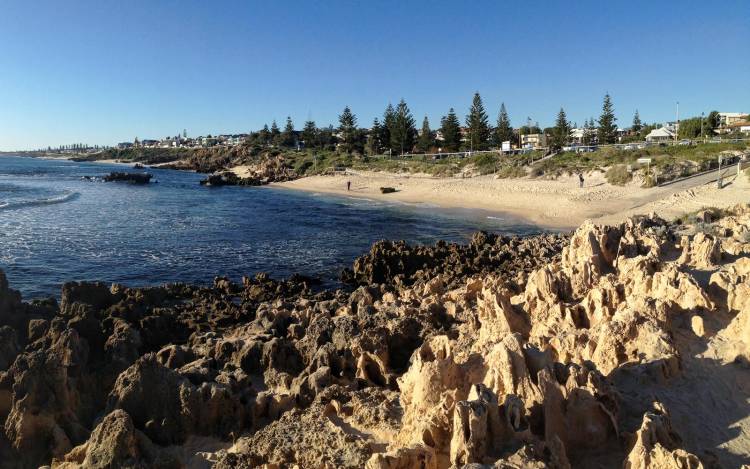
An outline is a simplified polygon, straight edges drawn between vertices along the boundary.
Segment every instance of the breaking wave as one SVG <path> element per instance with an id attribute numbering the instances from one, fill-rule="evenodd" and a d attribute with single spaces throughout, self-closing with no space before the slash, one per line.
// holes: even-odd
<path id="1" fill-rule="evenodd" d="M 0 210 L 12 210 L 30 207 L 40 206 L 63 203 L 76 199 L 80 194 L 77 192 L 70 191 L 59 195 L 30 200 L 4 201 L 0 202 Z"/>

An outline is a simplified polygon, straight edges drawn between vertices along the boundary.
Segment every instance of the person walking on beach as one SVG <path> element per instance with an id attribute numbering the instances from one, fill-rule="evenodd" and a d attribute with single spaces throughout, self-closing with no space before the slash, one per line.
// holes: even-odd
<path id="1" fill-rule="evenodd" d="M 584 182 L 584 178 L 582 174 L 582 173 L 579 172 L 578 176 L 579 178 L 579 187 L 582 188 L 583 188 Z"/>
<path id="2" fill-rule="evenodd" d="M 347 181 L 347 191 L 350 191 L 351 183 L 351 181 Z"/>

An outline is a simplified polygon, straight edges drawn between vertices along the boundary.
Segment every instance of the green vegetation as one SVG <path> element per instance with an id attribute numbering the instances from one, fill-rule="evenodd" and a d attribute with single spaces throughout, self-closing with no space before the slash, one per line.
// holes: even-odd
<path id="1" fill-rule="evenodd" d="M 552 136 L 550 144 L 550 148 L 554 151 L 558 151 L 569 142 L 571 127 L 569 122 L 568 122 L 566 114 L 563 108 L 561 108 L 557 116 L 555 126 L 552 130 Z"/>
<path id="2" fill-rule="evenodd" d="M 602 113 L 599 119 L 598 140 L 600 144 L 612 144 L 616 142 L 617 134 L 616 118 L 614 114 L 614 110 L 610 95 L 606 93 L 603 102 Z"/>
<path id="3" fill-rule="evenodd" d="M 74 158 L 78 161 L 93 161 L 109 159 L 114 159 L 129 162 L 138 162 L 146 164 L 155 164 L 172 162 L 184 159 L 192 155 L 196 151 L 188 148 L 131 148 L 123 149 L 111 148 L 94 153 Z"/>
<path id="4" fill-rule="evenodd" d="M 638 110 L 636 109 L 633 119 L 631 130 L 636 133 L 636 134 L 640 132 L 643 127 L 642 121 L 641 121 Z"/>
<path id="5" fill-rule="evenodd" d="M 509 117 L 504 103 L 502 103 L 499 112 L 496 127 L 493 136 L 495 145 L 500 147 L 504 141 L 512 141 L 515 139 Z"/>
<path id="6" fill-rule="evenodd" d="M 636 162 L 638 158 L 652 158 L 651 169 L 657 176 L 660 182 L 673 179 L 717 167 L 719 154 L 726 151 L 747 151 L 750 146 L 745 142 L 740 143 L 713 143 L 693 145 L 651 146 L 636 150 L 626 150 L 612 147 L 602 148 L 596 151 L 583 153 L 563 152 L 551 158 L 536 163 L 532 169 L 532 174 L 554 177 L 564 174 L 570 174 L 580 171 L 600 170 L 616 165 L 631 165 L 635 170 L 641 166 Z"/>
<path id="7" fill-rule="evenodd" d="M 430 128 L 429 123 L 427 116 L 425 116 L 423 122 L 421 132 L 418 140 L 417 147 L 421 152 L 426 153 L 430 151 L 434 144 L 434 138 L 433 133 Z"/>
<path id="8" fill-rule="evenodd" d="M 608 182 L 613 185 L 623 186 L 632 180 L 632 174 L 625 165 L 619 164 L 618 165 L 614 165 L 609 168 L 606 173 L 605 176 Z"/>
<path id="9" fill-rule="evenodd" d="M 441 118 L 438 139 L 425 115 L 418 133 L 413 115 L 404 99 L 395 106 L 388 104 L 381 119 L 374 119 L 370 129 L 359 127 L 357 117 L 347 105 L 338 117 L 338 126 L 318 127 L 313 119 L 306 121 L 300 131 L 296 131 L 291 117 L 287 117 L 282 131 L 275 121 L 246 136 L 242 144 L 231 146 L 216 145 L 205 148 L 144 148 L 137 145 L 127 149 L 108 149 L 93 153 L 84 153 L 79 159 L 113 159 L 150 164 L 179 162 L 181 166 L 207 172 L 220 170 L 239 165 L 280 165 L 301 175 L 318 174 L 342 168 L 449 175 L 464 174 L 495 174 L 501 177 L 519 177 L 523 176 L 555 178 L 561 175 L 595 170 L 608 171 L 607 178 L 612 184 L 625 184 L 638 173 L 643 176 L 643 187 L 715 167 L 718 154 L 724 151 L 747 150 L 746 143 L 715 143 L 685 146 L 649 146 L 637 150 L 608 147 L 585 153 L 562 152 L 547 158 L 539 151 L 510 156 L 497 153 L 480 153 L 468 158 L 448 154 L 471 149 L 477 151 L 518 139 L 520 135 L 541 132 L 538 125 L 527 119 L 527 125 L 513 129 L 505 105 L 501 103 L 495 127 L 490 126 L 480 93 L 475 93 L 463 128 L 453 107 Z M 597 127 L 593 117 L 584 121 L 581 143 L 613 143 L 618 138 L 614 109 L 610 95 L 605 94 Z M 571 123 L 562 107 L 557 114 L 555 126 L 545 129 L 551 149 L 559 151 L 570 143 Z M 702 121 L 705 135 L 720 123 L 716 111 L 703 118 L 685 119 L 680 127 L 681 136 L 695 137 Z M 622 141 L 641 140 L 655 125 L 643 124 L 636 109 L 633 118 L 633 132 Z M 636 160 L 643 157 L 652 158 L 650 175 Z M 92 150 L 80 144 L 59 151 Z"/>
<path id="10" fill-rule="evenodd" d="M 458 151 L 461 139 L 460 124 L 457 116 L 453 108 L 450 108 L 448 115 L 443 117 L 441 120 L 441 132 L 443 139 L 444 149 L 448 152 L 453 152 Z"/>
<path id="11" fill-rule="evenodd" d="M 724 209 L 716 207 L 708 207 L 690 212 L 677 217 L 673 222 L 680 225 L 691 225 L 704 224 L 713 222 L 732 214 L 731 209 Z"/>
<path id="12" fill-rule="evenodd" d="M 471 108 L 469 113 L 466 117 L 466 125 L 469 138 L 469 148 L 472 150 L 482 150 L 486 149 L 489 143 L 491 132 L 489 124 L 489 120 L 484 108 L 482 100 L 478 92 L 474 95 Z"/>

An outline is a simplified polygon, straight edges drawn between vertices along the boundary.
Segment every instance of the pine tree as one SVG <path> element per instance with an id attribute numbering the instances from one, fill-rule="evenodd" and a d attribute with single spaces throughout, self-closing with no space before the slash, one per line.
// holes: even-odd
<path id="1" fill-rule="evenodd" d="M 296 145 L 296 137 L 292 120 L 290 116 L 288 116 L 286 122 L 285 127 L 283 133 L 281 137 L 281 141 L 283 145 L 291 148 Z"/>
<path id="2" fill-rule="evenodd" d="M 466 124 L 469 134 L 469 140 L 470 147 L 474 150 L 481 150 L 486 148 L 488 140 L 490 136 L 490 130 L 488 117 L 486 113 L 479 92 L 475 93 L 470 111 L 466 118 Z"/>
<path id="3" fill-rule="evenodd" d="M 315 122 L 311 120 L 305 122 L 301 135 L 302 140 L 306 148 L 315 148 L 317 145 L 317 137 L 318 131 Z"/>
<path id="4" fill-rule="evenodd" d="M 379 154 L 382 148 L 382 143 L 381 139 L 383 132 L 383 127 L 378 119 L 379 118 L 375 118 L 372 125 L 367 137 L 367 146 L 366 150 L 369 155 L 375 155 Z"/>
<path id="5" fill-rule="evenodd" d="M 392 129 L 390 129 L 391 145 L 392 148 L 400 151 L 401 155 L 413 148 L 415 142 L 415 138 L 417 133 L 415 125 L 415 121 L 404 99 L 401 99 L 396 109 Z"/>
<path id="6" fill-rule="evenodd" d="M 601 144 L 612 144 L 616 142 L 617 136 L 617 132 L 616 119 L 610 95 L 606 93 L 603 102 L 602 113 L 598 121 L 599 126 L 598 131 L 598 142 Z"/>
<path id="7" fill-rule="evenodd" d="M 568 143 L 570 132 L 570 126 L 564 109 L 561 107 L 556 119 L 556 123 L 552 135 L 551 148 L 554 150 L 559 150 Z"/>
<path id="8" fill-rule="evenodd" d="M 425 115 L 422 126 L 421 133 L 418 140 L 418 147 L 421 152 L 427 153 L 433 145 L 434 141 L 433 135 L 429 125 L 428 117 Z"/>
<path id="9" fill-rule="evenodd" d="M 494 138 L 496 146 L 501 146 L 504 141 L 513 141 L 513 131 L 504 103 L 502 103 L 500 109 L 498 116 L 497 125 L 494 132 Z"/>
<path id="10" fill-rule="evenodd" d="M 638 110 L 636 109 L 633 119 L 632 127 L 632 131 L 636 133 L 639 133 L 643 126 L 642 123 L 641 119 L 640 119 Z"/>
<path id="11" fill-rule="evenodd" d="M 259 138 L 262 144 L 266 145 L 270 143 L 271 137 L 270 131 L 267 124 L 265 124 L 263 128 L 259 131 Z"/>
<path id="12" fill-rule="evenodd" d="M 591 125 L 588 119 L 584 121 L 582 136 L 582 139 L 581 143 L 585 145 L 589 145 L 591 143 L 592 139 L 593 130 Z"/>
<path id="13" fill-rule="evenodd" d="M 351 147 L 354 142 L 356 130 L 357 130 L 357 120 L 355 116 L 347 105 L 338 119 L 340 124 L 338 129 L 341 134 L 342 140 L 346 147 L 347 151 L 351 151 Z"/>
<path id="14" fill-rule="evenodd" d="M 381 129 L 380 141 L 381 145 L 384 149 L 392 149 L 391 142 L 391 132 L 395 124 L 395 110 L 391 104 L 389 103 L 384 113 L 383 118 L 383 123 Z"/>
<path id="15" fill-rule="evenodd" d="M 281 133 L 277 124 L 275 120 L 274 120 L 271 127 L 270 134 L 270 139 L 273 144 L 277 144 L 280 143 L 280 137 Z"/>
<path id="16" fill-rule="evenodd" d="M 441 132 L 443 139 L 443 144 L 446 150 L 450 152 L 458 151 L 461 139 L 460 123 L 456 114 L 453 108 L 450 108 L 448 115 L 443 117 L 441 120 Z"/>

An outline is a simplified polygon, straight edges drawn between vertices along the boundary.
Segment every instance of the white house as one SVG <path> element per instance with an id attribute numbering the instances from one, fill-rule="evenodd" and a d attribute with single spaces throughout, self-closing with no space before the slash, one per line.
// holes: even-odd
<path id="1" fill-rule="evenodd" d="M 663 142 L 672 140 L 676 137 L 673 131 L 666 127 L 663 127 L 652 130 L 646 137 L 646 142 Z"/>
<path id="2" fill-rule="evenodd" d="M 587 137 L 590 143 L 595 140 L 597 133 L 597 128 L 572 128 L 570 134 L 570 140 L 574 143 L 579 144 L 583 144 Z"/>

